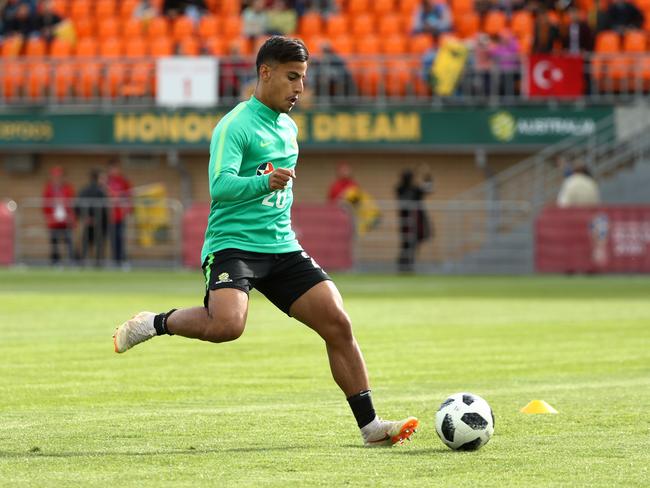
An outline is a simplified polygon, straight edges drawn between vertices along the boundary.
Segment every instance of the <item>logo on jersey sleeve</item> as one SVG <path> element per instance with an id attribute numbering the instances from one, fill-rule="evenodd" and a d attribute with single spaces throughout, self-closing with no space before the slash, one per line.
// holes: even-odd
<path id="1" fill-rule="evenodd" d="M 263 163 L 259 165 L 256 172 L 257 176 L 260 176 L 272 173 L 275 169 L 272 163 L 270 162 L 266 162 L 268 163 Z"/>

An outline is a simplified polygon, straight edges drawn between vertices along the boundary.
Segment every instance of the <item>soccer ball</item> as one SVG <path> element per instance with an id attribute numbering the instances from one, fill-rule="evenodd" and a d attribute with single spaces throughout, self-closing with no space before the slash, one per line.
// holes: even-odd
<path id="1" fill-rule="evenodd" d="M 441 404 L 436 414 L 436 430 L 443 443 L 454 450 L 477 450 L 488 442 L 494 432 L 494 416 L 490 407 L 484 399 L 477 395 L 465 392 L 452 395 Z"/>

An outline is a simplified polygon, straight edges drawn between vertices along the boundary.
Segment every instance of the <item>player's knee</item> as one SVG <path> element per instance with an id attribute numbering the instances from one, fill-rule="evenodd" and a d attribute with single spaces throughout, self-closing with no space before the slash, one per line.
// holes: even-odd
<path id="1" fill-rule="evenodd" d="M 205 330 L 203 340 L 220 343 L 223 342 L 233 341 L 237 339 L 243 334 L 245 327 L 245 317 L 239 314 L 232 313 L 234 314 L 215 316 L 210 322 L 208 326 Z"/>
<path id="2" fill-rule="evenodd" d="M 335 309 L 329 316 L 327 332 L 324 338 L 327 343 L 333 345 L 342 345 L 352 343 L 354 339 L 351 322 L 349 317 L 345 311 L 341 309 Z"/>

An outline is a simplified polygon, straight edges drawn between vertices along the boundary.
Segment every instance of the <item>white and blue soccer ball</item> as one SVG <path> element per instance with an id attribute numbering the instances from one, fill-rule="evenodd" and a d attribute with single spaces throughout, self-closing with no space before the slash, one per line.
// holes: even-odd
<path id="1" fill-rule="evenodd" d="M 494 415 L 488 403 L 480 396 L 465 392 L 449 396 L 440 406 L 435 417 L 437 433 L 443 443 L 454 450 L 477 450 L 488 442 L 494 433 Z"/>

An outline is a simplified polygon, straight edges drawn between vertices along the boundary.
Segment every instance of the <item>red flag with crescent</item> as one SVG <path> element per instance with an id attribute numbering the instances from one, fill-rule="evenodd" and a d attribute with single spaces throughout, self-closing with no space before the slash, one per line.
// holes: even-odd
<path id="1" fill-rule="evenodd" d="M 526 74 L 526 86 L 529 98 L 577 98 L 583 96 L 584 92 L 583 60 L 580 55 L 554 55 L 534 54 L 529 56 Z"/>

